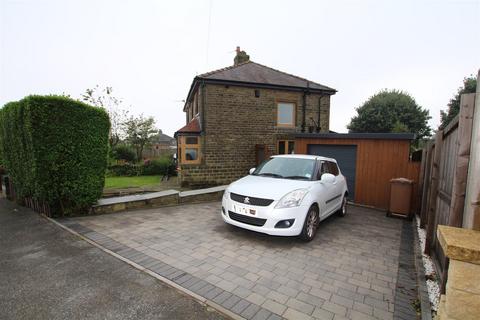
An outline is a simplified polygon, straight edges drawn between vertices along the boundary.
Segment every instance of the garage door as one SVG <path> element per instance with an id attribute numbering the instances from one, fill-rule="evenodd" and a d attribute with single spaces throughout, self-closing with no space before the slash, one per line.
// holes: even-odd
<path id="1" fill-rule="evenodd" d="M 349 198 L 354 201 L 355 191 L 355 183 L 356 165 L 357 145 L 331 145 L 309 144 L 307 147 L 307 153 L 309 154 L 323 156 L 332 158 L 336 159 L 338 163 L 342 173 L 347 179 L 347 183 L 349 192 Z"/>

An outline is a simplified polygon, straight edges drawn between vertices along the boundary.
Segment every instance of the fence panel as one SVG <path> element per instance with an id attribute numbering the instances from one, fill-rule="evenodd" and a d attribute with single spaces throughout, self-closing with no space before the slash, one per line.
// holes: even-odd
<path id="1" fill-rule="evenodd" d="M 425 253 L 431 255 L 435 262 L 440 279 L 442 292 L 444 291 L 446 280 L 446 271 L 448 267 L 448 262 L 437 240 L 436 233 L 438 225 L 447 225 L 461 227 L 461 222 L 463 218 L 463 208 L 465 197 L 468 164 L 470 155 L 470 149 L 474 108 L 475 94 L 462 95 L 460 113 L 445 129 L 437 132 L 435 140 L 428 143 L 424 149 L 423 165 L 423 183 L 420 215 L 421 221 L 421 226 L 425 226 L 427 235 Z"/>

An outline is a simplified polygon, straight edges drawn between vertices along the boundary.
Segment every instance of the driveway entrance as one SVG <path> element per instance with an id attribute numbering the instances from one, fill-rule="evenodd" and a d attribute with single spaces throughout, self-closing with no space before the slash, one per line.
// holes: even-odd
<path id="1" fill-rule="evenodd" d="M 220 215 L 220 203 L 209 203 L 162 208 L 62 220 L 62 223 L 111 250 L 246 319 L 393 319 L 394 315 L 404 315 L 405 320 L 415 318 L 415 313 L 410 306 L 409 297 L 394 300 L 403 284 L 398 283 L 399 266 L 400 247 L 403 230 L 411 229 L 409 222 L 385 217 L 383 212 L 357 207 L 349 207 L 349 213 L 343 218 L 333 216 L 322 222 L 315 239 L 307 244 L 295 238 L 273 237 L 240 229 L 224 224 Z M 416 294 L 413 290 L 410 299 L 416 299 Z"/>

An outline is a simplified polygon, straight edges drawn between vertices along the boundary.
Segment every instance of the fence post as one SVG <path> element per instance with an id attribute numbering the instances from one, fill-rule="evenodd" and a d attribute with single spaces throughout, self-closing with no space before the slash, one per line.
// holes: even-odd
<path id="1" fill-rule="evenodd" d="M 435 145 L 433 151 L 433 156 L 432 163 L 433 161 L 431 176 L 431 183 L 428 203 L 429 201 L 427 216 L 427 225 L 426 236 L 425 253 L 430 254 L 432 244 L 434 236 L 435 223 L 436 217 L 436 212 L 438 191 L 440 168 L 441 154 L 443 139 L 443 130 L 438 130 L 435 136 Z"/>
<path id="2" fill-rule="evenodd" d="M 469 166 L 465 202 L 463 222 L 463 227 L 469 229 L 480 230 L 480 150 L 480 75 L 480 70 L 477 77 L 477 83 L 475 107 L 473 118 L 473 126 L 471 140 L 471 153 Z"/>
<path id="3" fill-rule="evenodd" d="M 475 93 L 461 95 L 460 109 L 459 114 L 458 137 L 456 143 L 458 147 L 456 156 L 456 163 L 453 180 L 452 196 L 450 206 L 449 213 L 448 226 L 462 227 L 466 188 L 470 155 L 470 147 L 472 135 L 473 117 L 475 106 Z"/>
<path id="4" fill-rule="evenodd" d="M 427 222 L 428 203 L 430 188 L 431 165 L 433 148 L 434 144 L 433 141 L 428 141 L 424 149 L 424 156 L 422 156 L 422 166 L 425 162 L 425 168 L 423 182 L 424 180 L 422 191 L 421 207 L 420 216 L 420 224 L 421 228 L 424 228 Z"/>

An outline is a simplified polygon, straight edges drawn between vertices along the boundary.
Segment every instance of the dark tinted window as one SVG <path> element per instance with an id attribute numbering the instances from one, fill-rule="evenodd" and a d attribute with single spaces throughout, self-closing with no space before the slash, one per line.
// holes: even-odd
<path id="1" fill-rule="evenodd" d="M 288 141 L 288 154 L 292 154 L 294 151 L 294 141 Z"/>
<path id="2" fill-rule="evenodd" d="M 285 141 L 279 141 L 278 146 L 278 154 L 285 154 Z"/>
<path id="3" fill-rule="evenodd" d="M 336 163 L 332 162 L 329 161 L 328 163 L 329 169 L 329 173 L 334 174 L 332 175 L 338 176 L 339 174 L 339 172 L 338 167 Z"/>
<path id="4" fill-rule="evenodd" d="M 198 144 L 198 137 L 186 137 L 186 144 Z"/>

